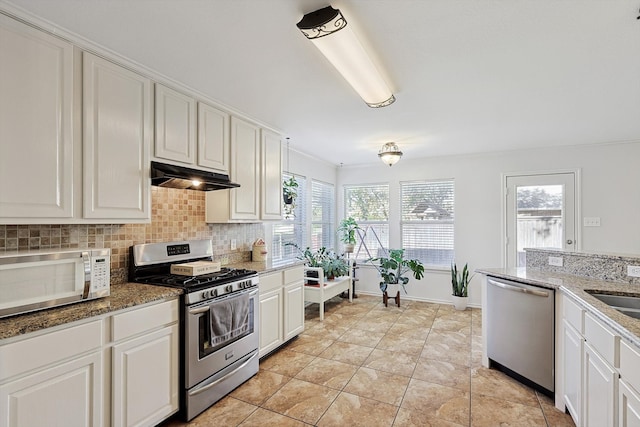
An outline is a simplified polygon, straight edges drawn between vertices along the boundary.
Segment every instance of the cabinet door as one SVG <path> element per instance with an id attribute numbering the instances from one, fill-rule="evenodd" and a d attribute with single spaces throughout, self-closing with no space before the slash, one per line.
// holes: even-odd
<path id="1" fill-rule="evenodd" d="M 173 325 L 160 330 L 114 346 L 112 371 L 113 381 L 112 426 L 139 426 L 154 425 L 178 410 L 178 325 Z"/>
<path id="2" fill-rule="evenodd" d="M 155 157 L 191 164 L 195 163 L 196 135 L 196 104 L 193 98 L 162 85 L 156 83 L 156 97 L 155 101 L 156 123 Z"/>
<path id="3" fill-rule="evenodd" d="M 0 386 L 0 427 L 41 426 L 101 426 L 103 400 L 102 393 L 102 357 L 99 351 L 60 365 L 54 366 Z"/>
<path id="4" fill-rule="evenodd" d="M 198 102 L 198 165 L 218 170 L 228 175 L 229 165 L 230 148 L 229 137 L 229 115 L 226 113 L 201 102 Z"/>
<path id="5" fill-rule="evenodd" d="M 149 220 L 150 215 L 149 153 L 152 136 L 152 96 L 150 80 L 110 62 L 85 52 L 83 56 L 84 84 L 83 90 L 84 160 L 84 218 Z"/>
<path id="6" fill-rule="evenodd" d="M 607 364 L 605 360 L 586 342 L 584 345 L 583 392 L 583 425 L 586 427 L 612 427 L 616 426 L 617 413 L 617 372 Z"/>
<path id="7" fill-rule="evenodd" d="M 282 293 L 281 288 L 261 295 L 260 294 L 259 321 L 259 328 L 260 342 L 259 355 L 262 356 L 277 347 L 283 343 L 283 312 Z"/>
<path id="8" fill-rule="evenodd" d="M 284 342 L 303 332 L 304 328 L 304 281 L 300 281 L 284 287 Z"/>
<path id="9" fill-rule="evenodd" d="M 231 117 L 231 160 L 230 175 L 232 180 L 242 187 L 230 190 L 230 218 L 237 220 L 259 220 L 260 160 L 260 130 L 257 126 L 235 117 Z"/>
<path id="10" fill-rule="evenodd" d="M 581 426 L 581 401 L 582 395 L 581 391 L 582 363 L 582 357 L 584 340 L 567 321 L 563 319 L 563 341 L 564 347 L 563 366 L 564 394 L 563 398 L 566 406 L 574 420 L 577 426 Z"/>
<path id="11" fill-rule="evenodd" d="M 261 219 L 268 220 L 282 220 L 282 166 L 281 139 L 280 135 L 274 133 L 263 129 L 261 141 L 261 168 L 262 172 L 261 179 Z"/>
<path id="12" fill-rule="evenodd" d="M 72 123 L 73 97 L 73 45 L 0 14 L 0 222 L 7 223 L 3 218 L 71 218 L 73 214 L 73 146 Z"/>
<path id="13" fill-rule="evenodd" d="M 619 423 L 620 427 L 640 427 L 640 397 L 625 381 L 621 380 L 619 382 Z"/>

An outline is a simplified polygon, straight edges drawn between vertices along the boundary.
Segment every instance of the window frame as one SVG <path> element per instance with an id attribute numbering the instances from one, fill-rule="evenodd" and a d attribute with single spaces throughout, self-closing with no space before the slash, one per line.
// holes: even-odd
<path id="1" fill-rule="evenodd" d="M 434 226 L 450 226 L 448 233 L 450 236 L 447 241 L 440 245 L 436 244 L 435 249 L 441 251 L 450 251 L 450 256 L 444 263 L 434 263 L 433 259 L 417 257 L 424 265 L 426 269 L 437 270 L 449 270 L 451 267 L 451 263 L 455 261 L 455 181 L 452 177 L 439 179 L 403 181 L 399 181 L 400 238 L 401 246 L 404 249 L 430 250 L 433 244 L 425 244 L 425 246 L 420 248 L 406 248 L 405 239 L 406 232 L 405 227 L 414 227 L 422 225 L 422 228 L 428 229 Z M 423 184 L 425 187 L 431 184 L 446 184 L 451 186 L 450 199 L 448 203 L 450 207 L 451 218 L 443 219 L 406 219 L 405 200 L 406 187 L 411 186 L 415 186 Z M 438 216 L 438 210 L 432 214 Z M 430 206 L 425 206 L 425 212 Z M 410 255 L 409 258 L 415 258 Z"/>

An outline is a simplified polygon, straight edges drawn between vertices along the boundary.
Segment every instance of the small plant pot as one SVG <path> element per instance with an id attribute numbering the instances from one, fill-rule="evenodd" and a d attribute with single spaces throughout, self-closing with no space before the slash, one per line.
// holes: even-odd
<path id="1" fill-rule="evenodd" d="M 284 193 L 283 194 L 283 200 L 284 204 L 288 205 L 292 205 L 293 203 L 293 197 Z"/>
<path id="2" fill-rule="evenodd" d="M 345 253 L 353 253 L 355 245 L 347 243 L 348 244 L 344 244 L 344 249 Z"/>
<path id="3" fill-rule="evenodd" d="M 461 297 L 453 295 L 452 294 L 452 299 L 453 305 L 456 310 L 462 311 L 466 309 L 468 301 L 468 297 Z"/>

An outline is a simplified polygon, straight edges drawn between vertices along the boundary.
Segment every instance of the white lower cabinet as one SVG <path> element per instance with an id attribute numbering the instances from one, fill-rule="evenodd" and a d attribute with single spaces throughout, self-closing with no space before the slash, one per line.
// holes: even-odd
<path id="1" fill-rule="evenodd" d="M 99 350 L 61 364 L 57 364 L 0 386 L 0 403 L 2 401 L 0 425 L 4 427 L 53 426 L 102 426 L 102 356 Z"/>
<path id="2" fill-rule="evenodd" d="M 619 387 L 619 417 L 618 421 L 620 427 L 640 427 L 640 395 L 630 386 L 624 381 L 620 380 L 618 385 Z"/>
<path id="3" fill-rule="evenodd" d="M 259 356 L 262 357 L 301 333 L 304 329 L 304 296 L 303 267 L 299 266 L 260 275 L 259 287 L 260 291 L 260 315 L 259 328 L 260 341 Z"/>
<path id="4" fill-rule="evenodd" d="M 260 356 L 265 354 L 276 348 L 283 343 L 283 316 L 282 289 L 280 288 L 260 295 L 260 317 L 260 328 L 259 332 L 260 338 L 260 347 L 259 352 Z"/>
<path id="5" fill-rule="evenodd" d="M 162 420 L 177 410 L 178 406 L 178 352 L 179 332 L 176 324 L 113 346 L 112 363 L 112 426 L 134 426 L 153 425 Z"/>
<path id="6" fill-rule="evenodd" d="M 609 365 L 587 342 L 584 346 L 583 393 L 583 427 L 612 427 L 616 426 L 617 412 L 617 390 L 618 372 Z"/>
<path id="7" fill-rule="evenodd" d="M 110 314 L 78 325 L 30 334 L 19 340 L 0 344 L 0 427 L 63 426 L 154 426 L 178 411 L 178 357 L 179 353 L 178 300 L 174 299 Z"/>
<path id="8" fill-rule="evenodd" d="M 563 394 L 563 398 L 565 405 L 575 422 L 576 426 L 580 426 L 582 417 L 582 397 L 581 393 L 582 387 L 582 358 L 584 343 L 584 338 L 563 318 L 564 357 L 563 364 L 563 377 L 564 383 Z"/>

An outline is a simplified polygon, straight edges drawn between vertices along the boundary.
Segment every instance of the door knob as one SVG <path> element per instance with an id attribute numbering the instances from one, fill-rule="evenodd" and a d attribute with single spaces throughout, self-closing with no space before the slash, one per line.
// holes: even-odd
<path id="1" fill-rule="evenodd" d="M 565 242 L 569 245 L 573 244 L 573 240 L 569 239 Z"/>

